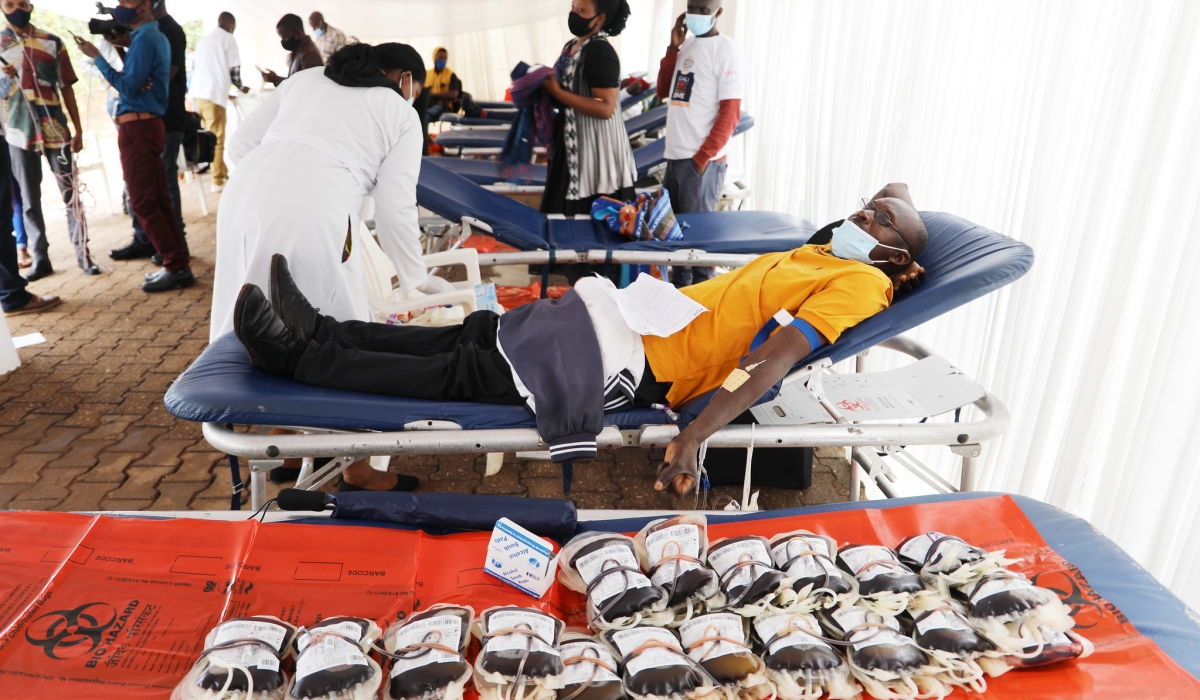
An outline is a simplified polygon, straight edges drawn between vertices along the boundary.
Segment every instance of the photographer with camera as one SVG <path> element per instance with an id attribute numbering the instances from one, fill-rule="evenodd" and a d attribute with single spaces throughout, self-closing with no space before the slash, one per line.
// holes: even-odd
<path id="1" fill-rule="evenodd" d="M 183 29 L 167 11 L 165 0 L 151 0 L 152 17 L 157 21 L 159 30 L 168 38 L 171 48 L 171 62 L 167 112 L 162 116 L 166 132 L 163 151 L 161 155 L 169 196 L 171 200 L 180 232 L 186 242 L 187 234 L 182 216 L 178 160 L 181 147 L 185 140 L 187 125 L 185 104 L 187 89 L 185 59 L 187 39 Z M 125 246 L 108 252 L 113 260 L 127 260 L 150 257 L 155 264 L 161 264 L 161 260 L 149 238 L 142 228 L 136 216 L 133 216 L 133 240 Z M 118 45 L 125 46 L 128 35 L 117 32 L 113 35 Z"/>
<path id="2" fill-rule="evenodd" d="M 148 293 L 187 287 L 195 283 L 187 250 L 168 191 L 162 160 L 166 134 L 163 117 L 168 112 L 168 98 L 171 79 L 171 42 L 158 28 L 150 0 L 121 0 L 113 18 L 130 28 L 123 70 L 118 72 L 101 55 L 96 46 L 76 35 L 75 39 L 83 55 L 92 59 L 103 76 L 119 93 L 116 121 L 123 173 L 133 212 L 162 258 L 163 268 L 147 278 L 141 288 Z"/>
<path id="3" fill-rule="evenodd" d="M 8 127 L 6 133 L 13 177 L 22 194 L 22 213 L 33 265 L 25 279 L 32 281 L 49 276 L 53 271 L 48 255 L 48 243 L 41 201 L 42 159 L 46 160 L 64 202 L 71 241 L 82 242 L 82 222 L 78 221 L 76 207 L 72 207 L 75 191 L 72 176 L 72 157 L 83 148 L 81 121 L 72 85 L 78 81 L 61 38 L 37 28 L 30 21 L 33 8 L 28 0 L 0 0 L 7 24 L 0 34 L 0 95 L 3 99 Z M 81 250 L 78 262 L 87 274 L 96 274 L 100 271 Z M 68 125 L 68 113 L 74 129 L 74 136 Z"/>

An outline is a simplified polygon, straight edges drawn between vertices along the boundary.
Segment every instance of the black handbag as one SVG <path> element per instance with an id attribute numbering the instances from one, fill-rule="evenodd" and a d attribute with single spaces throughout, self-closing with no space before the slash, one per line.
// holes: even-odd
<path id="1" fill-rule="evenodd" d="M 204 163 L 211 163 L 215 156 L 217 141 L 216 135 L 211 132 L 202 129 L 185 133 L 183 148 L 187 163 L 196 165 Z"/>

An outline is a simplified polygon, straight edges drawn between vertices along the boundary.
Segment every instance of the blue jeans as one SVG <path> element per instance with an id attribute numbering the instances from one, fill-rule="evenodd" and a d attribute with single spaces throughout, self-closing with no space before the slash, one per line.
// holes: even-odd
<path id="1" fill-rule="evenodd" d="M 16 245 L 18 250 L 23 250 L 27 249 L 28 240 L 24 225 L 23 206 L 20 188 L 16 182 L 12 182 L 12 223 L 16 240 Z"/>
<path id="2" fill-rule="evenodd" d="M 32 299 L 32 295 L 26 290 L 26 282 L 20 274 L 17 262 L 17 254 L 16 241 L 12 234 L 13 211 L 9 156 L 8 148 L 0 148 L 0 307 L 5 311 L 12 311 L 22 308 Z"/>
<path id="3" fill-rule="evenodd" d="M 178 158 L 184 136 L 183 132 L 167 130 L 164 149 L 162 159 L 167 181 L 168 195 L 174 208 L 180 233 L 186 237 L 181 211 L 181 198 L 178 180 Z M 136 240 L 145 244 L 151 244 L 150 239 L 142 229 L 137 217 L 132 215 L 132 208 L 130 208 L 133 225 L 133 235 Z M 125 197 L 128 204 L 128 193 Z"/>

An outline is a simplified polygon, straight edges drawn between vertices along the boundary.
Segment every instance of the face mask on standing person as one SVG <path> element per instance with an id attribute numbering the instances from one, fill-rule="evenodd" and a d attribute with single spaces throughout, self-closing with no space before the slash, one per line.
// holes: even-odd
<path id="1" fill-rule="evenodd" d="M 716 20 L 716 15 L 701 15 L 688 13 L 685 17 L 685 24 L 689 32 L 698 37 L 702 36 L 712 31 Z"/>
<path id="2" fill-rule="evenodd" d="M 19 8 L 11 13 L 4 14 L 7 20 L 13 27 L 20 29 L 24 29 L 29 25 L 32 11 Z"/>
<path id="3" fill-rule="evenodd" d="M 568 29 L 575 37 L 582 37 L 586 36 L 592 32 L 591 23 L 596 17 L 586 18 L 573 10 L 568 17 Z"/>
<path id="4" fill-rule="evenodd" d="M 290 52 L 294 51 L 300 44 L 302 38 L 296 37 L 291 37 L 293 38 L 281 40 L 281 45 L 283 49 Z"/>
<path id="5" fill-rule="evenodd" d="M 128 26 L 132 25 L 138 18 L 141 4 L 133 8 L 129 8 L 122 6 L 115 7 L 113 11 L 113 17 L 119 22 Z"/>

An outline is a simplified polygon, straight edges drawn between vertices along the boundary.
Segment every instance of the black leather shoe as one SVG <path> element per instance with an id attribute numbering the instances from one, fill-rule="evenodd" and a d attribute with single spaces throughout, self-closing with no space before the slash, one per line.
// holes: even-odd
<path id="1" fill-rule="evenodd" d="M 293 375 L 305 341 L 289 328 L 274 311 L 260 288 L 251 284 L 244 284 L 234 305 L 234 332 L 246 349 L 253 364 L 263 370 L 278 374 Z"/>
<path id="2" fill-rule="evenodd" d="M 50 276 L 55 273 L 48 259 L 40 262 L 35 262 L 28 274 L 24 275 L 24 279 L 28 282 L 39 280 Z"/>
<path id="3" fill-rule="evenodd" d="M 298 288 L 290 274 L 286 258 L 280 254 L 272 255 L 270 274 L 270 292 L 272 307 L 287 326 L 305 340 L 310 340 L 314 337 L 320 318 L 319 310 L 314 308 Z"/>
<path id="4" fill-rule="evenodd" d="M 139 242 L 136 239 L 124 247 L 109 251 L 109 257 L 114 260 L 128 260 L 149 258 L 156 253 L 152 244 Z"/>
<path id="5" fill-rule="evenodd" d="M 153 265 L 161 267 L 163 264 L 163 260 L 161 255 L 156 252 L 150 256 L 150 260 Z"/>
<path id="6" fill-rule="evenodd" d="M 189 287 L 195 284 L 195 278 L 190 268 L 186 268 L 177 272 L 171 272 L 163 268 L 145 281 L 142 286 L 142 290 L 149 293 L 161 292 Z"/>
<path id="7" fill-rule="evenodd" d="M 413 491 L 418 487 L 420 482 L 419 478 L 407 475 L 397 474 L 397 484 L 387 491 L 396 492 L 409 492 Z M 338 492 L 355 492 L 372 491 L 372 489 L 368 489 L 350 484 L 343 477 L 338 488 Z"/>

